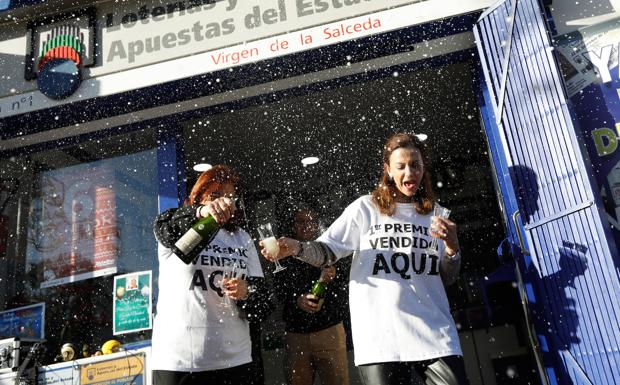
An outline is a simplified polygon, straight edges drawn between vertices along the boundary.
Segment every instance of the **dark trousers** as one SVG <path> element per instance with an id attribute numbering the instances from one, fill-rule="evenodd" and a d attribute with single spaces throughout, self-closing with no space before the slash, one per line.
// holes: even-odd
<path id="1" fill-rule="evenodd" d="M 246 364 L 235 367 L 218 370 L 195 372 L 182 372 L 178 371 L 152 370 L 152 385 L 237 385 L 250 383 L 251 364 Z"/>
<path id="2" fill-rule="evenodd" d="M 462 357 L 458 356 L 448 356 L 440 358 L 426 361 L 406 362 L 392 362 L 358 366 L 362 380 L 365 385 L 468 385 L 468 382 Z"/>

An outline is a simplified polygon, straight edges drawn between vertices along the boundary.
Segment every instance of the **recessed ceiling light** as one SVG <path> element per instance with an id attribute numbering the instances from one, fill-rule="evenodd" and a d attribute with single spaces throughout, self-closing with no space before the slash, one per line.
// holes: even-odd
<path id="1" fill-rule="evenodd" d="M 415 135 L 420 141 L 424 141 L 428 138 L 427 134 L 423 134 L 422 133 L 418 134 L 415 134 Z"/>
<path id="2" fill-rule="evenodd" d="M 199 163 L 195 165 L 194 164 L 193 169 L 198 172 L 203 172 L 208 170 L 212 168 L 212 165 L 207 163 Z"/>
<path id="3" fill-rule="evenodd" d="M 319 159 L 320 158 L 311 156 L 312 157 L 307 157 L 302 159 L 301 162 L 303 165 L 305 167 L 309 165 L 315 164 L 320 161 L 319 160 Z"/>

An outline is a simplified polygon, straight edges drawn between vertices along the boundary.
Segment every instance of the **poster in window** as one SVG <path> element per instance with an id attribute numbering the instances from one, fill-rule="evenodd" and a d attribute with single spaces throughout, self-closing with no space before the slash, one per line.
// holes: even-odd
<path id="1" fill-rule="evenodd" d="M 116 273 L 116 263 L 119 246 L 118 231 L 116 220 L 116 198 L 113 171 L 101 164 L 84 164 L 40 173 L 33 203 L 30 210 L 29 221 L 27 254 L 29 267 L 37 272 L 41 288 L 45 288 L 82 280 Z"/>
<path id="2" fill-rule="evenodd" d="M 113 321 L 113 334 L 116 335 L 150 329 L 152 328 L 152 302 L 151 289 L 152 285 L 151 281 L 152 271 L 144 271 L 116 276 L 114 280 Z"/>
<path id="3" fill-rule="evenodd" d="M 9 338 L 34 339 L 42 340 L 45 336 L 44 335 L 45 326 L 44 322 L 45 316 L 45 302 L 32 305 L 16 308 L 0 312 L 0 339 Z"/>

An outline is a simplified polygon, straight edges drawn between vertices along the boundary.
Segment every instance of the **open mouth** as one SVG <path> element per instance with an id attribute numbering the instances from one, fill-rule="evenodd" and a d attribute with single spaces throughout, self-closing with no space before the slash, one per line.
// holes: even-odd
<path id="1" fill-rule="evenodd" d="M 404 187 L 410 190 L 414 188 L 415 187 L 415 183 L 411 181 L 407 181 L 403 182 Z"/>

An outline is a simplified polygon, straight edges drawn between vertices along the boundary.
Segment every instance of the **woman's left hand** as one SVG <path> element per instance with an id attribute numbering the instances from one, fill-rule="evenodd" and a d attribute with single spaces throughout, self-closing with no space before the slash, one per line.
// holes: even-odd
<path id="1" fill-rule="evenodd" d="M 444 241 L 446 246 L 446 254 L 450 256 L 456 254 L 459 250 L 459 243 L 457 235 L 457 226 L 454 222 L 449 219 L 435 216 L 431 217 L 431 227 L 430 232 L 432 236 Z"/>
<path id="2" fill-rule="evenodd" d="M 242 300 L 247 298 L 248 294 L 248 287 L 246 281 L 238 278 L 233 278 L 223 282 L 224 294 L 235 300 Z"/>

